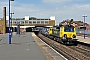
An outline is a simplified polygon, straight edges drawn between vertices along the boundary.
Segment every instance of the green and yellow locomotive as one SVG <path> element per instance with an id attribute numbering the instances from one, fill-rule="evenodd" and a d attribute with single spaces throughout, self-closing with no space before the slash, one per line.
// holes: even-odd
<path id="1" fill-rule="evenodd" d="M 65 44 L 70 44 L 76 42 L 76 28 L 74 26 L 70 25 L 64 25 L 59 28 L 53 27 L 48 29 L 50 30 L 47 32 L 49 32 L 49 36 L 53 36 L 53 39 L 57 41 L 61 42 Z"/>

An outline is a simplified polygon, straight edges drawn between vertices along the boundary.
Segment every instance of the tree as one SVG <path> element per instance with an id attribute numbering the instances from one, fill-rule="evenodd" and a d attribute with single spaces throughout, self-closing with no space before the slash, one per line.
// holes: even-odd
<path id="1" fill-rule="evenodd" d="M 73 22 L 73 19 L 71 19 L 71 22 Z"/>
<path id="2" fill-rule="evenodd" d="M 30 20 L 36 20 L 36 18 L 35 17 L 31 17 Z"/>

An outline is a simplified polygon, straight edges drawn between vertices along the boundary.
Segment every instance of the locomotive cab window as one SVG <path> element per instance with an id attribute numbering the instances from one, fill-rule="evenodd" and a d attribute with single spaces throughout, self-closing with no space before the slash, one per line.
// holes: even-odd
<path id="1" fill-rule="evenodd" d="M 67 32 L 74 32 L 74 26 L 69 25 L 71 26 L 68 25 L 66 26 L 64 26 L 64 31 Z"/>

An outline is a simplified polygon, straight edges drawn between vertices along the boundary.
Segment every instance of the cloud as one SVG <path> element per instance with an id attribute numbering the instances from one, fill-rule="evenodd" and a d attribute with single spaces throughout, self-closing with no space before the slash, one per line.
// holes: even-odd
<path id="1" fill-rule="evenodd" d="M 73 0 L 41 0 L 45 3 L 60 3 L 69 2 Z"/>
<path id="2" fill-rule="evenodd" d="M 89 12 L 90 14 L 90 4 L 86 4 L 78 5 L 80 4 L 76 5 L 78 4 L 71 6 L 64 6 L 56 11 L 56 13 L 57 17 L 56 15 L 57 19 L 65 20 L 63 19 L 71 19 L 72 18 L 76 20 L 82 20 L 83 21 L 82 15 L 87 15 L 88 17 L 87 16 L 87 21 L 85 22 L 90 22 L 89 19 L 90 19 L 89 15 L 90 16 Z M 59 23 L 59 20 L 58 21 Z"/>
<path id="3" fill-rule="evenodd" d="M 72 18 L 76 20 L 82 20 L 83 22 L 83 18 L 82 15 L 84 15 L 84 14 L 88 16 L 86 19 L 87 21 L 85 22 L 90 22 L 89 18 L 90 19 L 89 15 L 90 16 L 89 12 L 90 14 L 90 4 L 77 4 L 67 5 L 52 7 L 49 8 L 44 5 L 43 6 L 39 6 L 32 4 L 22 4 L 15 2 L 14 2 L 10 5 L 13 5 L 11 7 L 11 11 L 15 13 L 15 14 L 12 16 L 17 18 L 21 17 L 25 17 L 26 15 L 30 16 L 34 16 L 38 18 L 49 18 L 51 16 L 55 16 L 56 18 L 56 24 L 57 24 L 63 20 L 66 19 L 71 19 Z M 7 8 L 7 16 L 8 14 L 8 3 L 6 2 L 0 2 L 0 9 L 1 11 L 2 10 L 1 12 L 0 10 L 0 14 L 1 18 L 3 14 L 2 14 L 3 8 L 5 5 Z M 70 0 L 55 0 L 57 1 L 53 0 L 51 1 L 55 2 L 53 1 L 57 2 L 61 2 L 59 1 L 65 2 L 72 1 Z M 52 0 L 47 0 L 50 1 Z M 44 1 L 46 0 L 42 0 Z"/>
<path id="4" fill-rule="evenodd" d="M 65 3 L 70 3 L 70 2 L 82 2 L 86 0 L 42 0 L 42 2 L 44 2 L 44 3 L 49 3 L 49 4 L 57 4 L 57 3 L 61 3 L 62 4 L 62 3 L 65 4 Z M 87 1 L 87 0 L 86 1 Z"/>

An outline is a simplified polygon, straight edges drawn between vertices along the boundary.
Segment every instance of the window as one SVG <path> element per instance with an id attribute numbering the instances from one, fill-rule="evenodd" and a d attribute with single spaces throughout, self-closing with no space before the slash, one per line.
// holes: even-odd
<path id="1" fill-rule="evenodd" d="M 44 20 L 48 20 L 50 19 L 46 19 Z"/>
<path id="2" fill-rule="evenodd" d="M 21 21 L 21 24 L 24 24 L 24 21 Z"/>
<path id="3" fill-rule="evenodd" d="M 44 24 L 44 21 L 41 21 L 41 24 Z"/>
<path id="4" fill-rule="evenodd" d="M 32 21 L 29 21 L 29 24 L 32 24 Z"/>
<path id="5" fill-rule="evenodd" d="M 40 21 L 37 21 L 37 24 L 40 24 Z"/>
<path id="6" fill-rule="evenodd" d="M 33 24 L 37 23 L 35 22 L 37 21 L 33 21 Z"/>
<path id="7" fill-rule="evenodd" d="M 6 23 L 9 23 L 9 20 L 6 20 Z"/>
<path id="8" fill-rule="evenodd" d="M 25 24 L 28 24 L 28 21 L 25 21 Z"/>
<path id="9" fill-rule="evenodd" d="M 18 21 L 19 24 L 22 24 L 20 23 L 22 22 Z"/>
<path id="10" fill-rule="evenodd" d="M 45 21 L 45 24 L 48 24 L 48 21 Z"/>
<path id="11" fill-rule="evenodd" d="M 45 19 L 40 19 L 43 20 Z"/>
<path id="12" fill-rule="evenodd" d="M 13 24 L 16 24 L 16 21 L 13 21 Z"/>
<path id="13" fill-rule="evenodd" d="M 67 26 L 69 25 L 65 26 L 64 27 L 64 31 L 67 32 L 74 32 L 74 27 L 72 26 Z"/>
<path id="14" fill-rule="evenodd" d="M 41 19 L 36 19 L 39 20 Z"/>

